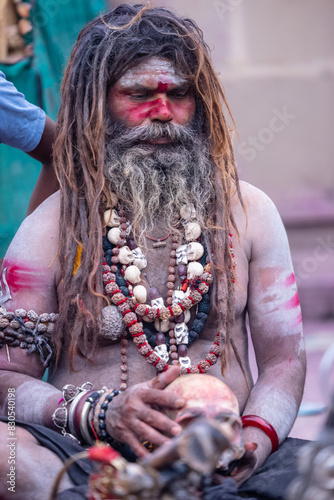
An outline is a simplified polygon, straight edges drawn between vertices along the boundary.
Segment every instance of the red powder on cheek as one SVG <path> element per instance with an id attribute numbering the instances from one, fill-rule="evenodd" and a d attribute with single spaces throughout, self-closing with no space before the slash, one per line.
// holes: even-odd
<path id="1" fill-rule="evenodd" d="M 298 306 L 299 306 L 300 302 L 299 301 L 298 293 L 296 292 L 294 296 L 288 301 L 284 304 L 284 309 L 292 309 Z"/>
<path id="2" fill-rule="evenodd" d="M 295 278 L 294 273 L 291 273 L 289 277 L 287 278 L 286 279 L 284 283 L 287 286 L 289 286 L 295 283 Z"/>
<path id="3" fill-rule="evenodd" d="M 37 289 L 45 287 L 46 281 L 43 270 L 44 269 L 30 266 L 25 266 L 17 264 L 14 261 L 6 260 L 3 265 L 3 269 L 7 268 L 5 276 L 6 280 L 11 292 L 16 292 L 22 289 L 31 289 L 29 288 Z"/>
<path id="4" fill-rule="evenodd" d="M 141 121 L 149 117 L 154 119 L 154 115 L 169 115 L 171 112 L 170 106 L 168 102 L 160 98 L 144 103 L 138 104 L 134 107 L 132 109 L 129 115 L 130 122 L 134 122 Z"/>

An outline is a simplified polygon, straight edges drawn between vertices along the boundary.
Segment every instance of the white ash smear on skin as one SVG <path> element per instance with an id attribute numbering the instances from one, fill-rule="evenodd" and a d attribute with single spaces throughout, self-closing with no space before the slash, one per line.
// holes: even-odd
<path id="1" fill-rule="evenodd" d="M 168 60 L 157 58 L 151 58 L 151 59 L 127 71 L 119 80 L 119 84 L 124 87 L 128 87 L 134 84 L 146 85 L 148 82 L 148 78 L 156 78 L 159 82 L 168 84 L 171 83 L 175 85 L 179 85 L 185 83 L 186 81 L 180 74 L 176 73 L 174 65 Z"/>

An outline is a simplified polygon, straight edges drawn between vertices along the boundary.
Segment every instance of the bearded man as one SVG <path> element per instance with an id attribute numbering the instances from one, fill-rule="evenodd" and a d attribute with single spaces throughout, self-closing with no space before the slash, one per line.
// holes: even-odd
<path id="1" fill-rule="evenodd" d="M 145 439 L 158 448 L 181 430 L 162 410 L 181 408 L 185 402 L 163 389 L 180 374 L 207 372 L 223 380 L 235 392 L 244 420 L 243 439 L 247 452 L 232 473 L 244 496 L 255 497 L 249 478 L 256 471 L 258 495 L 275 497 L 276 482 L 258 471 L 272 452 L 285 440 L 295 420 L 302 395 L 305 373 L 305 357 L 299 303 L 286 235 L 275 206 L 262 192 L 238 179 L 229 132 L 222 108 L 228 107 L 219 79 L 212 67 L 202 33 L 193 21 L 179 18 L 165 9 L 124 5 L 88 24 L 81 32 L 65 72 L 54 152 L 54 160 L 61 191 L 51 196 L 23 222 L 6 255 L 2 269 L 2 312 L 0 323 L 2 414 L 5 418 L 14 393 L 17 442 L 15 498 L 46 498 L 63 459 L 81 447 L 59 433 L 75 435 L 84 446 L 92 443 L 96 435 L 102 440 L 124 443 L 140 458 L 148 452 L 141 442 Z M 249 368 L 246 320 L 248 315 L 259 373 L 255 385 Z M 88 480 L 85 468 L 63 479 L 62 492 Z M 6 482 L 7 454 L 2 452 L 1 498 L 11 497 Z M 1 423 L 3 447 L 8 443 L 8 423 Z M 47 382 L 41 381 L 46 365 L 50 365 Z"/>

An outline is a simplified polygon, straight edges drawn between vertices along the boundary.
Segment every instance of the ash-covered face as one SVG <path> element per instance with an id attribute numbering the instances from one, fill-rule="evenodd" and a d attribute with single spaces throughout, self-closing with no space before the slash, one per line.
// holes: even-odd
<path id="1" fill-rule="evenodd" d="M 128 127 L 147 125 L 153 122 L 170 122 L 176 125 L 188 125 L 195 115 L 195 99 L 189 82 L 178 72 L 169 60 L 154 57 L 127 71 L 111 88 L 108 95 L 108 101 L 112 118 Z M 171 141 L 166 137 L 162 137 L 149 142 L 156 144 L 164 144 Z"/>
<path id="2" fill-rule="evenodd" d="M 145 245 L 143 234 L 153 229 L 157 218 L 163 218 L 166 228 L 172 228 L 177 223 L 181 208 L 190 203 L 194 205 L 198 220 L 202 225 L 206 219 L 208 205 L 214 197 L 214 188 L 211 177 L 213 166 L 210 156 L 208 140 L 204 132 L 205 116 L 195 105 L 195 98 L 188 81 L 166 59 L 152 58 L 145 63 L 140 64 L 124 74 L 109 91 L 108 98 L 106 147 L 105 162 L 105 175 L 112 191 L 127 208 L 131 216 L 133 231 L 139 244 Z"/>

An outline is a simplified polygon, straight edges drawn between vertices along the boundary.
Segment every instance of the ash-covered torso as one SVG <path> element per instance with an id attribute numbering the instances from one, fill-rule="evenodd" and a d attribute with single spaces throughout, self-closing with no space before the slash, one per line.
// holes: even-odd
<path id="1" fill-rule="evenodd" d="M 261 247 L 270 248 L 267 238 L 272 238 L 259 224 L 260 217 L 266 218 L 272 206 L 263 193 L 242 182 L 242 189 L 248 220 L 236 196 L 233 197 L 232 207 L 239 234 L 232 230 L 236 264 L 236 319 L 231 334 L 238 351 L 250 388 L 252 383 L 248 361 L 248 348 L 246 328 L 246 307 L 249 311 L 255 335 L 257 325 L 263 330 L 262 323 L 266 322 L 266 346 L 260 339 L 255 346 L 257 355 L 266 360 L 268 345 L 277 345 L 276 323 L 279 324 L 287 343 L 288 355 L 293 356 L 296 349 L 302 349 L 301 338 L 300 310 L 289 256 L 282 255 L 274 251 L 261 253 Z M 38 314 L 57 312 L 62 290 L 62 283 L 57 254 L 58 246 L 59 194 L 55 194 L 43 203 L 21 226 L 7 253 L 3 264 L 12 298 L 5 304 L 7 309 L 13 311 L 19 308 L 34 309 Z M 75 371 L 71 371 L 66 347 L 62 352 L 57 370 L 49 375 L 49 382 L 60 389 L 67 383 L 78 385 L 90 380 L 97 388 L 104 386 L 119 388 L 121 381 L 121 342 L 112 342 L 106 337 L 98 338 L 98 346 L 88 361 L 76 356 L 74 363 Z M 148 263 L 146 272 L 152 286 L 157 288 L 166 302 L 168 272 L 172 239 L 168 237 L 165 247 L 155 248 L 149 239 L 145 251 Z M 156 375 L 156 371 L 140 354 L 129 335 L 127 350 L 128 386 L 150 379 Z M 205 327 L 198 340 L 189 347 L 188 353 L 193 365 L 205 359 L 218 330 L 217 319 L 211 309 Z M 242 411 L 249 396 L 248 388 L 235 354 L 232 350 L 224 379 L 237 397 Z M 43 371 L 39 357 L 35 355 L 22 357 L 20 348 L 14 348 L 10 350 L 12 364 L 18 362 L 22 371 L 40 377 Z M 164 237 L 168 231 L 161 227 L 157 227 L 149 234 L 156 238 Z M 218 377 L 222 377 L 219 361 L 207 372 Z M 277 241 L 285 245 L 285 236 L 278 222 Z"/>
<path id="2" fill-rule="evenodd" d="M 106 330 L 106 334 L 100 333 L 96 349 L 92 357 L 88 361 L 76 356 L 74 363 L 75 372 L 69 373 L 69 359 L 66 349 L 62 354 L 57 370 L 49 378 L 49 382 L 60 388 L 70 380 L 74 384 L 80 384 L 87 380 L 93 383 L 97 387 L 104 386 L 119 388 L 121 383 L 121 342 L 110 340 L 110 336 Z M 247 300 L 248 258 L 244 249 L 236 234 L 233 234 L 233 245 L 237 264 L 236 271 L 236 320 L 233 330 L 232 335 L 243 363 L 248 380 L 249 386 L 251 386 L 251 381 L 247 358 L 247 337 L 245 325 L 245 309 Z M 164 300 L 167 304 L 168 281 L 170 256 L 172 248 L 172 234 L 165 240 L 166 245 L 155 248 L 151 240 L 145 239 L 146 246 L 143 250 L 147 260 L 146 274 L 151 286 L 157 288 Z M 130 334 L 128 334 L 127 357 L 127 364 L 128 386 L 152 378 L 157 372 L 140 353 L 134 344 Z M 187 350 L 193 366 L 207 357 L 218 330 L 217 318 L 213 311 L 213 304 L 200 337 Z M 228 371 L 228 376 L 225 380 L 238 397 L 240 405 L 244 406 L 249 395 L 245 381 L 242 376 L 240 367 L 237 362 L 235 356 L 231 353 L 231 366 Z M 169 231 L 162 226 L 155 228 L 148 234 L 156 239 L 165 237 Z M 209 373 L 221 378 L 220 358 L 217 363 L 210 368 Z M 188 324 L 190 330 L 196 315 L 196 305 L 191 310 L 191 318 Z M 141 284 L 148 290 L 149 286 L 142 273 L 142 279 Z M 57 294 L 60 298 L 62 292 L 62 283 L 60 282 L 57 288 Z M 179 279 L 176 272 L 176 279 L 175 290 Z M 235 380 L 239 380 L 239 384 L 235 384 Z M 169 332 L 165 332 L 166 338 Z"/>

